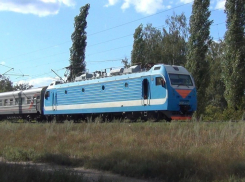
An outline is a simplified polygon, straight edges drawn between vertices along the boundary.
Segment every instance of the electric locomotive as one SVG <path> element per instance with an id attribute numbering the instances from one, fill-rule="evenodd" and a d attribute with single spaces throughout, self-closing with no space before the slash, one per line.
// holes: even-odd
<path id="1" fill-rule="evenodd" d="M 44 103 L 43 114 L 47 116 L 50 120 L 54 118 L 58 120 L 71 119 L 75 120 L 93 118 L 99 116 L 104 120 L 110 121 L 114 118 L 127 118 L 131 120 L 144 119 L 154 119 L 152 120 L 164 119 L 168 121 L 174 120 L 190 119 L 193 113 L 197 108 L 197 94 L 193 78 L 187 70 L 181 66 L 157 64 L 147 71 L 142 71 L 139 65 L 133 66 L 127 69 L 119 69 L 110 71 L 110 76 L 100 75 L 100 78 L 87 73 L 76 78 L 76 82 L 60 84 L 52 84 L 46 89 L 44 97 Z"/>

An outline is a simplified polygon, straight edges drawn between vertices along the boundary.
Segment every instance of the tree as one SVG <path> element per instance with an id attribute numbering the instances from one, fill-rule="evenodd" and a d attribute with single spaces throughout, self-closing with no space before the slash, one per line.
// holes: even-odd
<path id="1" fill-rule="evenodd" d="M 209 47 L 207 54 L 207 59 L 209 63 L 209 67 L 208 74 L 210 75 L 210 79 L 207 90 L 207 95 L 206 95 L 208 102 L 207 100 L 208 105 L 210 105 L 220 109 L 220 110 L 224 110 L 227 106 L 226 100 L 225 100 L 224 96 L 225 86 L 221 76 L 222 72 L 222 68 L 221 66 L 223 59 L 224 47 L 224 43 L 221 39 L 218 43 L 213 41 L 211 45 Z"/>
<path id="2" fill-rule="evenodd" d="M 21 84 L 18 84 L 13 87 L 13 90 L 17 91 L 18 90 L 27 90 L 32 88 L 33 86 L 34 85 L 29 85 L 29 83 L 25 83 Z"/>
<path id="3" fill-rule="evenodd" d="M 124 66 L 124 68 L 129 68 L 130 67 L 130 63 L 128 62 L 128 58 L 126 56 L 124 59 L 123 58 L 121 62 Z"/>
<path id="4" fill-rule="evenodd" d="M 8 79 L 10 78 L 2 77 L 0 79 L 0 93 L 3 92 L 12 91 L 13 89 L 13 83 Z"/>
<path id="5" fill-rule="evenodd" d="M 133 49 L 131 53 L 131 60 L 132 64 L 135 64 L 143 62 L 143 63 L 146 62 L 145 53 L 145 44 L 143 36 L 143 26 L 141 23 L 135 30 L 134 37 L 133 35 L 134 39 Z"/>
<path id="6" fill-rule="evenodd" d="M 182 15 L 176 15 L 175 13 L 165 21 L 167 28 L 163 28 L 163 36 L 162 41 L 163 39 L 162 48 L 162 54 L 161 52 L 164 62 L 164 63 L 172 65 L 180 65 L 184 66 L 186 62 L 187 45 L 188 31 L 188 27 L 184 13 L 180 14 Z"/>
<path id="7" fill-rule="evenodd" d="M 147 63 L 162 63 L 169 64 L 184 65 L 186 61 L 186 42 L 188 34 L 188 26 L 186 22 L 186 18 L 183 13 L 180 15 L 176 15 L 174 14 L 166 20 L 167 28 L 163 28 L 162 32 L 158 29 L 149 24 L 144 28 L 142 24 L 136 28 L 134 35 L 134 42 L 133 49 L 131 55 L 131 60 L 132 64 L 142 63 L 144 65 Z"/>
<path id="8" fill-rule="evenodd" d="M 204 111 L 206 99 L 205 95 L 209 79 L 208 68 L 209 70 L 208 62 L 206 58 L 206 54 L 208 50 L 208 48 L 212 41 L 210 35 L 210 25 L 213 23 L 209 19 L 211 13 L 208 9 L 210 4 L 210 0 L 194 0 L 192 8 L 192 14 L 190 18 L 190 36 L 188 41 L 188 45 L 187 60 L 186 67 L 191 73 L 194 78 L 196 86 L 197 92 L 198 107 L 197 114 L 198 118 Z"/>
<path id="9" fill-rule="evenodd" d="M 162 40 L 162 36 L 161 31 L 154 27 L 152 27 L 152 24 L 147 24 L 143 32 L 144 41 L 145 45 L 144 49 L 145 59 L 144 64 L 149 63 L 161 63 L 163 62 L 161 54 L 162 44 L 161 46 Z"/>
<path id="10" fill-rule="evenodd" d="M 87 34 L 85 30 L 87 26 L 87 22 L 86 20 L 90 6 L 90 4 L 86 4 L 86 5 L 80 8 L 80 14 L 74 18 L 75 24 L 74 22 L 74 27 L 75 29 L 71 37 L 73 43 L 71 48 L 70 49 L 70 63 L 69 70 L 70 68 L 70 73 L 67 80 L 69 81 L 73 81 L 78 74 L 84 71 L 85 71 L 86 67 L 85 58 L 85 51 L 87 43 L 86 41 L 87 37 Z"/>
<path id="11" fill-rule="evenodd" d="M 222 71 L 223 80 L 225 84 L 225 98 L 228 104 L 228 108 L 237 109 L 241 108 L 244 103 L 245 75 L 245 40 L 245 31 L 244 33 L 245 25 L 245 0 L 226 0 L 225 9 L 225 13 L 227 14 L 227 18 L 226 25 L 227 29 L 224 40 L 225 43 L 224 60 L 222 64 L 223 72 Z"/>

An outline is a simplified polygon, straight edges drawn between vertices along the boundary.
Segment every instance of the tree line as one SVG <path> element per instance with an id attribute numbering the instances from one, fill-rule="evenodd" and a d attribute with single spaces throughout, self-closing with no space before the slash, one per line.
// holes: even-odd
<path id="1" fill-rule="evenodd" d="M 150 24 L 146 25 L 145 27 L 141 24 L 135 29 L 133 49 L 131 53 L 131 63 L 134 64 L 140 63 L 144 64 L 149 63 L 161 63 L 173 65 L 180 65 L 186 67 L 193 77 L 197 88 L 198 108 L 196 115 L 198 119 L 212 120 L 235 119 L 240 119 L 243 115 L 243 111 L 245 107 L 245 30 L 245 0 L 227 0 L 225 6 L 225 12 L 227 17 L 226 24 L 227 30 L 223 40 L 214 41 L 210 35 L 210 27 L 214 21 L 210 19 L 211 11 L 209 10 L 210 0 L 194 0 L 192 7 L 192 13 L 188 24 L 184 14 L 178 15 L 174 14 L 165 20 L 166 26 L 161 29 L 154 27 Z"/>
<path id="2" fill-rule="evenodd" d="M 21 90 L 25 90 L 30 89 L 34 86 L 33 85 L 29 85 L 29 83 L 25 83 L 13 85 L 13 82 L 8 78 L 3 76 L 1 77 L 0 78 L 0 93 L 3 92 L 14 91 Z"/>

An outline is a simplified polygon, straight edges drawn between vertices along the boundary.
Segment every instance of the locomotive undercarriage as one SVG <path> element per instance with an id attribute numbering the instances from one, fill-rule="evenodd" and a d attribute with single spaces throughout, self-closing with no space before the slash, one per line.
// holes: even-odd
<path id="1" fill-rule="evenodd" d="M 110 122 L 114 121 L 115 122 L 141 122 L 148 121 L 155 122 L 163 120 L 169 122 L 173 119 L 178 118 L 178 120 L 187 116 L 183 115 L 179 115 L 181 114 L 180 112 L 158 111 L 142 111 L 140 112 L 132 112 L 104 113 L 83 114 L 61 115 L 49 115 L 45 116 L 40 114 L 40 113 L 31 114 L 13 115 L 1 115 L 0 120 L 9 120 L 13 122 L 18 122 L 19 120 L 23 120 L 23 122 L 51 122 L 62 123 L 66 121 L 70 121 L 75 123 L 88 122 L 98 122 L 96 123 Z M 192 114 L 187 114 L 190 115 Z M 179 117 L 174 117 L 177 116 Z"/>
<path id="2" fill-rule="evenodd" d="M 50 115 L 46 116 L 46 121 L 49 122 L 54 122 L 61 123 L 65 121 L 73 121 L 74 123 L 87 122 L 97 122 L 99 123 L 116 121 L 119 122 L 128 122 L 149 121 L 156 122 L 162 120 L 169 122 L 171 121 L 171 117 L 169 117 L 169 113 L 167 113 L 163 111 L 146 111 L 144 112 L 133 112 L 113 113 L 103 113 L 83 114 L 63 115 Z"/>

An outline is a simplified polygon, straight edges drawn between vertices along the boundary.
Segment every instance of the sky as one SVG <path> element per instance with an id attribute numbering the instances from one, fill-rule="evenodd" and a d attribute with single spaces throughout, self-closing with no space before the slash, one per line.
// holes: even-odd
<path id="1" fill-rule="evenodd" d="M 192 0 L 91 0 L 0 0 L 0 75 L 7 77 L 15 84 L 22 83 L 29 83 L 35 87 L 46 86 L 57 78 L 56 73 L 63 78 L 66 71 L 65 67 L 69 66 L 70 48 L 72 46 L 71 35 L 74 30 L 74 17 L 79 14 L 81 7 L 88 3 L 90 4 L 89 14 L 87 18 L 87 45 L 85 54 L 86 68 L 88 72 L 100 71 L 105 69 L 123 67 L 121 60 L 127 57 L 130 61 L 133 44 L 133 35 L 136 28 L 142 23 L 145 27 L 148 23 L 160 30 L 165 26 L 165 20 L 174 14 L 179 14 L 184 13 L 188 21 L 192 10 Z M 225 22 L 227 17 L 224 11 L 225 0 L 211 0 L 210 7 L 211 15 L 210 19 L 214 21 L 210 29 L 213 40 L 223 39 L 226 28 Z"/>

